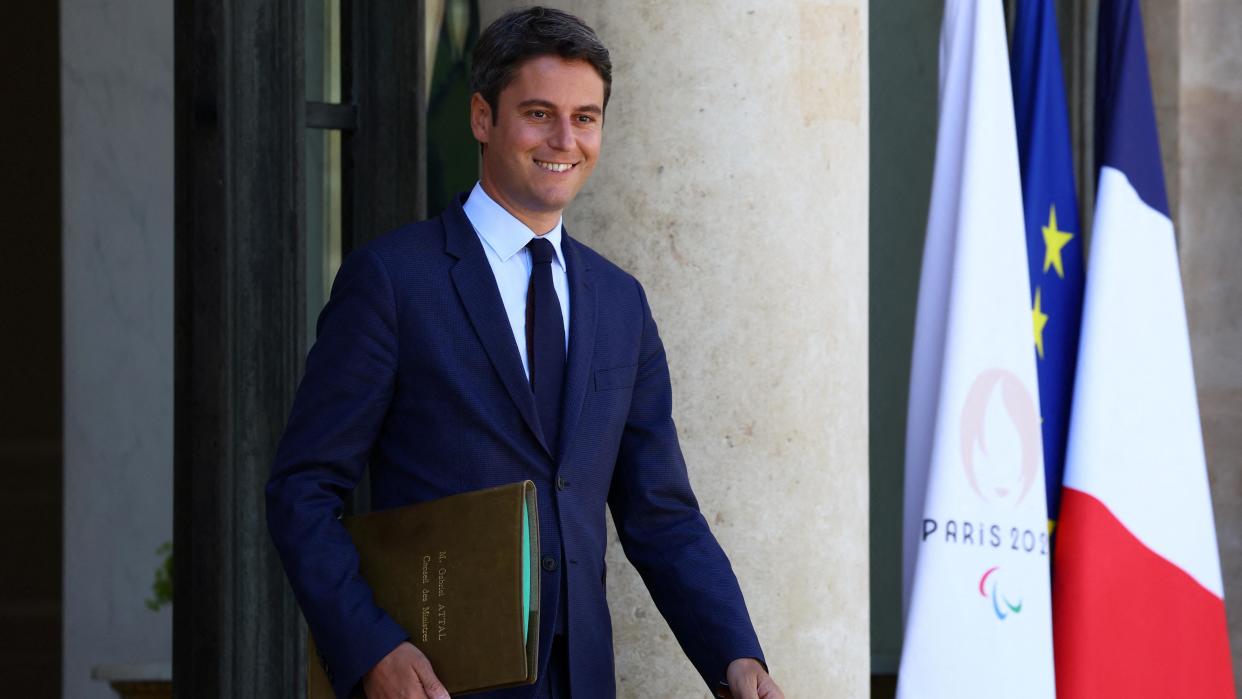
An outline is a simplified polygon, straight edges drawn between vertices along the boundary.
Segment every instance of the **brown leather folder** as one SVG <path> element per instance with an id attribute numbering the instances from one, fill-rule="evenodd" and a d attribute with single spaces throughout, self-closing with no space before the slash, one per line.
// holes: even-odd
<path id="1" fill-rule="evenodd" d="M 411 642 L 426 654 L 439 678 L 452 695 L 534 683 L 536 679 L 539 619 L 539 571 L 538 514 L 534 482 L 524 482 L 456 495 L 429 502 L 346 518 L 344 524 L 359 551 L 361 576 L 371 585 L 376 603 L 409 632 Z M 307 684 L 309 699 L 332 699 L 333 693 L 311 637 L 308 641 Z"/>

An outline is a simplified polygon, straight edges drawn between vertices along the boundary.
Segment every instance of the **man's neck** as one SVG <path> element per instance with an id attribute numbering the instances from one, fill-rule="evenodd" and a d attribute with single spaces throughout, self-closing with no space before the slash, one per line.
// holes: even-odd
<path id="1" fill-rule="evenodd" d="M 486 175 L 480 179 L 480 185 L 485 193 L 495 202 L 528 228 L 537 236 L 543 236 L 553 231 L 562 219 L 562 211 L 532 213 L 523 211 L 501 195 L 498 189 L 487 181 Z"/>

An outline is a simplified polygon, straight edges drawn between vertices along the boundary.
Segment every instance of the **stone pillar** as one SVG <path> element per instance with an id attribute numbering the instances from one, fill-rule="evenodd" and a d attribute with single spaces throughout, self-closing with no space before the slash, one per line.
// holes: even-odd
<path id="1" fill-rule="evenodd" d="M 1179 182 L 1180 252 L 1196 377 L 1228 612 L 1235 682 L 1242 689 L 1242 469 L 1242 433 L 1237 429 L 1242 417 L 1242 320 L 1242 280 L 1236 272 L 1242 265 L 1242 202 L 1237 193 L 1242 190 L 1242 133 L 1236 126 L 1242 109 L 1242 6 L 1234 0 L 1181 0 L 1180 5 L 1180 65 L 1178 123 L 1179 161 L 1175 176 Z"/>
<path id="2" fill-rule="evenodd" d="M 866 696 L 868 689 L 867 381 L 868 149 L 867 16 L 865 2 L 611 2 L 580 0 L 551 2 L 593 25 L 613 54 L 614 80 L 599 168 L 566 215 L 568 230 L 638 277 L 645 285 L 669 356 L 681 440 L 703 511 L 732 561 L 773 671 L 789 697 Z M 707 693 L 613 537 L 608 557 L 619 697 L 692 697 Z M 484 24 L 519 2 L 483 0 Z"/>

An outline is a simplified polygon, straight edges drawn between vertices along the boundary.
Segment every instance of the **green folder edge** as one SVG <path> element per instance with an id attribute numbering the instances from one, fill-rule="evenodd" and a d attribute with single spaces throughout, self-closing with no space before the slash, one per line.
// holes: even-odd
<path id="1" fill-rule="evenodd" d="M 527 564 L 521 566 L 522 605 L 523 613 L 522 618 L 524 643 L 529 637 L 529 626 L 531 587 L 530 519 L 529 506 L 524 497 L 523 502 L 522 533 L 522 555 L 521 560 Z"/>

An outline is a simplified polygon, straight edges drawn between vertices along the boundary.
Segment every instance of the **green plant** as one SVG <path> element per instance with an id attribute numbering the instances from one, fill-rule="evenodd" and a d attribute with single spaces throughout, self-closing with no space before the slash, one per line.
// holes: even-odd
<path id="1" fill-rule="evenodd" d="M 157 611 L 165 605 L 171 605 L 173 600 L 173 547 L 171 542 L 165 542 L 156 549 L 156 555 L 164 556 L 161 564 L 156 568 L 152 588 L 153 596 L 145 601 L 146 606 L 153 611 Z"/>

